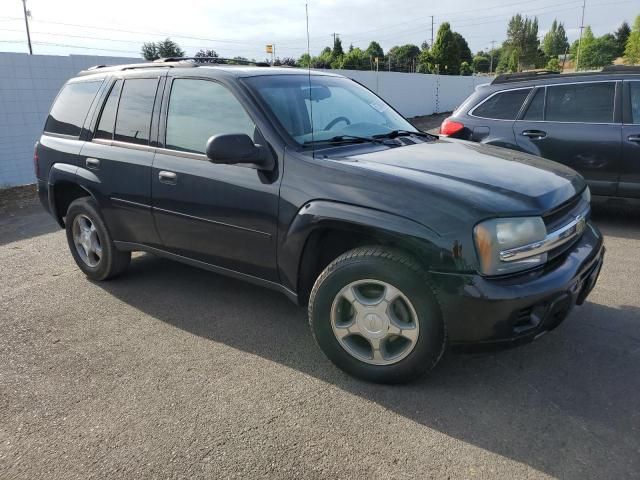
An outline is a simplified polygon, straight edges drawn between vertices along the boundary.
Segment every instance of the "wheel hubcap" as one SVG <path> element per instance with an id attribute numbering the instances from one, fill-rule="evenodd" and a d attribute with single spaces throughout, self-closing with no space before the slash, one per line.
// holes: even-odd
<path id="1" fill-rule="evenodd" d="M 90 218 L 82 214 L 75 217 L 72 228 L 73 238 L 77 253 L 86 265 L 92 267 L 96 267 L 100 262 L 102 255 L 101 241 L 94 223 Z"/>
<path id="2" fill-rule="evenodd" d="M 377 365 L 389 365 L 404 359 L 415 347 L 419 332 L 418 318 L 414 308 L 406 296 L 398 289 L 387 282 L 367 279 L 350 283 L 341 289 L 334 299 L 331 312 L 331 322 L 333 331 L 340 344 L 350 355 L 366 363 Z"/>

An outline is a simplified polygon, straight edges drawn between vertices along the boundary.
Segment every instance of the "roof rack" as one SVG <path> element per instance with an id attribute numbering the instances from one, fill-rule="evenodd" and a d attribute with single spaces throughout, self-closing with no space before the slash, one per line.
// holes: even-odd
<path id="1" fill-rule="evenodd" d="M 210 64 L 232 64 L 251 65 L 265 67 L 272 66 L 268 63 L 264 62 L 259 62 L 241 59 L 236 59 L 220 57 L 201 56 L 199 57 L 170 57 L 157 59 L 152 63 L 163 63 L 182 62 Z"/>
<path id="2" fill-rule="evenodd" d="M 640 73 L 640 66 L 626 65 L 610 65 L 603 67 L 602 72 L 621 73 Z"/>
<path id="3" fill-rule="evenodd" d="M 504 74 L 498 75 L 490 84 L 499 84 L 523 81 L 528 80 L 534 80 L 540 77 L 554 76 L 563 78 L 572 77 L 579 77 L 592 75 L 629 74 L 640 74 L 640 66 L 616 65 L 604 66 L 600 71 L 585 71 L 565 73 L 563 74 L 557 72 L 553 72 L 545 70 Z"/>
<path id="4" fill-rule="evenodd" d="M 497 84 L 513 82 L 534 79 L 543 76 L 556 75 L 560 75 L 557 71 L 542 70 L 533 71 L 513 73 L 501 74 L 496 77 L 490 84 Z"/>

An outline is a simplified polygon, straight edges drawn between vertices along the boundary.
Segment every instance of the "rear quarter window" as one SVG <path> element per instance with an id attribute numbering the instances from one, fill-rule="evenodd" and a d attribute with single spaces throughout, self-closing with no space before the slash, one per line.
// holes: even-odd
<path id="1" fill-rule="evenodd" d="M 545 119 L 547 121 L 589 123 L 613 123 L 615 90 L 615 82 L 598 82 L 594 83 L 571 84 L 551 86 L 547 87 L 547 94 Z"/>
<path id="2" fill-rule="evenodd" d="M 474 116 L 490 119 L 509 120 L 515 120 L 521 108 L 531 89 L 525 89 L 511 90 L 497 93 L 490 97 L 470 112 Z"/>
<path id="3" fill-rule="evenodd" d="M 57 97 L 47 118 L 44 130 L 49 133 L 61 134 L 79 137 L 83 125 L 90 107 L 102 82 L 100 81 L 69 83 L 65 85 Z"/>

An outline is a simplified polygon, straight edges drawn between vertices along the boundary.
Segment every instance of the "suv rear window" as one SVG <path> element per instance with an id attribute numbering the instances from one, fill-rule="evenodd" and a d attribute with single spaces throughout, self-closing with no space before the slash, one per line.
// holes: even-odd
<path id="1" fill-rule="evenodd" d="M 592 123 L 613 123 L 614 108 L 615 82 L 599 82 L 597 83 L 587 83 L 564 85 L 559 85 L 547 87 L 547 93 L 545 121 Z"/>
<path id="2" fill-rule="evenodd" d="M 70 83 L 64 86 L 51 109 L 45 124 L 45 132 L 68 135 L 76 137 L 79 137 L 83 125 L 89 109 L 102 81 L 94 81 L 92 82 L 86 82 Z"/>
<path id="3" fill-rule="evenodd" d="M 149 141 L 151 118 L 158 81 L 158 79 L 127 79 L 124 83 L 119 103 L 116 121 L 114 140 L 137 144 L 147 145 Z"/>
<path id="4" fill-rule="evenodd" d="M 529 87 L 528 89 L 522 89 L 506 91 L 498 93 L 490 97 L 478 106 L 471 112 L 473 116 L 491 119 L 511 120 L 515 119 L 524 101 L 531 90 Z"/>

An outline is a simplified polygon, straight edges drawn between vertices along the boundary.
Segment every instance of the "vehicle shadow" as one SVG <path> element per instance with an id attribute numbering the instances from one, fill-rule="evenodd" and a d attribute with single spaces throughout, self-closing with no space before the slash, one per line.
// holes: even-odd
<path id="1" fill-rule="evenodd" d="M 305 311 L 275 292 L 148 255 L 134 257 L 129 273 L 117 281 L 100 283 L 100 287 L 121 300 L 161 321 L 198 336 L 280 363 L 374 402 L 415 422 L 481 448 L 515 460 L 552 475 L 564 478 L 628 478 L 640 472 L 640 417 L 638 413 L 638 393 L 640 389 L 640 335 L 637 328 L 640 309 L 633 307 L 616 309 L 593 303 L 577 308 L 565 323 L 533 344 L 514 349 L 472 355 L 448 354 L 432 374 L 417 382 L 403 386 L 384 386 L 365 383 L 344 374 L 328 361 L 314 343 L 307 324 Z"/>
<path id="2" fill-rule="evenodd" d="M 52 216 L 45 212 L 40 205 L 35 205 L 18 210 L 0 211 L 0 246 L 53 232 L 61 230 Z"/>
<path id="3" fill-rule="evenodd" d="M 609 236 L 632 239 L 636 240 L 640 239 L 640 207 L 634 207 L 627 205 L 621 205 L 597 203 L 592 203 L 592 221 L 600 228 L 602 232 Z"/>

